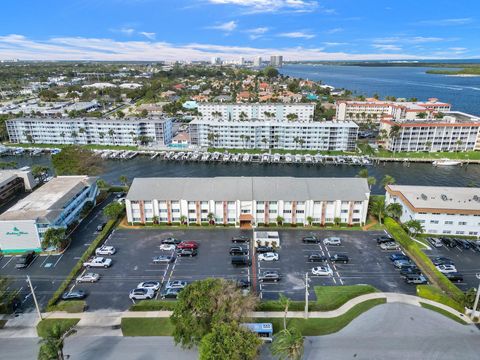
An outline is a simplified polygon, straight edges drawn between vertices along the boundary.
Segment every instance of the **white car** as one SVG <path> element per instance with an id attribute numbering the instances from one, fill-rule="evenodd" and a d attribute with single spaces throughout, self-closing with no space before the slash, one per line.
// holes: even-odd
<path id="1" fill-rule="evenodd" d="M 279 260 L 279 256 L 277 253 L 271 252 L 266 252 L 268 253 L 263 253 L 258 255 L 258 260 L 263 261 L 277 261 Z"/>
<path id="2" fill-rule="evenodd" d="M 77 277 L 76 282 L 79 283 L 89 282 L 92 283 L 96 282 L 100 279 L 100 275 L 96 273 L 84 273 L 86 274 Z"/>
<path id="3" fill-rule="evenodd" d="M 176 249 L 176 245 L 172 244 L 161 244 L 160 246 L 160 250 L 169 251 L 174 251 Z"/>
<path id="4" fill-rule="evenodd" d="M 88 268 L 93 267 L 102 267 L 107 268 L 111 266 L 112 262 L 113 261 L 109 258 L 99 257 L 96 257 L 92 258 L 83 263 L 83 267 L 84 266 Z"/>
<path id="5" fill-rule="evenodd" d="M 152 299 L 155 295 L 154 290 L 145 288 L 136 288 L 138 289 L 134 289 L 130 292 L 129 297 L 132 300 L 137 300 Z"/>
<path id="6" fill-rule="evenodd" d="M 165 289 L 181 289 L 185 288 L 188 284 L 186 281 L 178 280 L 173 280 L 175 281 L 170 281 L 165 285 Z"/>
<path id="7" fill-rule="evenodd" d="M 382 243 L 380 246 L 381 249 L 384 250 L 397 250 L 399 249 L 399 245 L 397 243 L 393 242 L 389 242 L 385 243 Z"/>
<path id="8" fill-rule="evenodd" d="M 324 266 L 319 266 L 312 268 L 311 272 L 312 272 L 313 275 L 322 276 L 331 276 L 333 275 L 333 271 L 328 264 Z"/>
<path id="9" fill-rule="evenodd" d="M 121 204 L 124 204 L 125 202 L 125 198 L 123 197 L 116 200 L 116 201 Z"/>
<path id="10" fill-rule="evenodd" d="M 160 287 L 160 282 L 154 281 L 144 281 L 146 282 L 142 282 L 137 285 L 137 289 L 143 288 L 144 289 L 151 289 L 155 291 L 158 291 Z"/>
<path id="11" fill-rule="evenodd" d="M 337 237 L 329 237 L 323 240 L 323 242 L 324 245 L 329 245 L 340 246 L 341 244 L 341 238 Z"/>
<path id="12" fill-rule="evenodd" d="M 456 267 L 454 265 L 448 264 L 437 265 L 436 267 L 440 272 L 445 274 L 446 273 L 456 273 L 457 271 Z"/>
<path id="13" fill-rule="evenodd" d="M 116 253 L 116 249 L 112 246 L 103 245 L 95 250 L 95 254 L 98 255 L 112 255 Z"/>

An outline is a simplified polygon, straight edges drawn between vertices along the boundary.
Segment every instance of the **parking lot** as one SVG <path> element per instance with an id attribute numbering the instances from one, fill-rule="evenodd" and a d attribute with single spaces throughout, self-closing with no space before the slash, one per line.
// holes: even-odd
<path id="1" fill-rule="evenodd" d="M 113 199 L 113 195 L 104 202 L 95 208 L 81 223 L 71 236 L 72 241 L 68 249 L 61 255 L 37 256 L 33 262 L 25 269 L 16 269 L 15 267 L 17 256 L 5 256 L 0 259 L 0 275 L 8 277 L 11 281 L 9 288 L 10 291 L 17 291 L 22 304 L 20 308 L 24 311 L 33 311 L 34 305 L 26 279 L 26 275 L 30 276 L 39 305 L 43 308 L 61 283 L 96 236 L 96 226 L 105 221 L 102 211 L 105 206 Z"/>
<path id="2" fill-rule="evenodd" d="M 465 291 L 471 288 L 478 286 L 479 281 L 476 277 L 476 274 L 480 274 L 480 253 L 471 249 L 466 250 L 458 247 L 449 248 L 444 245 L 438 249 L 433 247 L 429 250 L 423 250 L 430 258 L 439 257 L 445 257 L 450 259 L 453 261 L 458 272 L 463 275 L 464 280 L 461 282 L 454 282 L 461 290 Z"/>
<path id="3" fill-rule="evenodd" d="M 236 267 L 231 264 L 229 250 L 232 245 L 231 237 L 245 234 L 252 239 L 253 232 L 236 229 L 159 230 L 151 229 L 132 230 L 116 229 L 105 242 L 116 248 L 118 252 L 110 257 L 114 261 L 110 268 L 85 270 L 101 274 L 101 279 L 96 283 L 72 284 L 71 288 L 84 290 L 88 293 L 87 302 L 90 310 L 109 308 L 119 310 L 127 310 L 133 303 L 127 295 L 142 281 L 158 281 L 163 285 L 172 280 L 184 280 L 189 282 L 210 277 L 220 277 L 232 280 L 246 279 L 250 281 L 254 290 L 264 299 L 277 299 L 281 292 L 295 300 L 303 300 L 305 295 L 305 273 L 309 273 L 311 289 L 309 299 L 315 300 L 313 286 L 322 285 L 339 285 L 370 284 L 383 291 L 409 293 L 415 293 L 415 286 L 405 284 L 398 270 L 394 269 L 388 257 L 391 252 L 381 250 L 376 244 L 375 238 L 384 232 L 330 231 L 318 231 L 313 233 L 321 239 L 330 236 L 338 236 L 342 238 L 342 246 L 326 246 L 322 244 L 303 244 L 301 238 L 313 232 L 298 230 L 283 230 L 279 232 L 281 247 L 278 251 L 279 261 L 259 261 L 250 244 L 241 244 L 249 249 L 249 257 L 252 261 L 252 266 Z M 152 257 L 173 252 L 160 250 L 161 241 L 169 237 L 173 237 L 183 240 L 193 240 L 199 243 L 198 255 L 194 257 L 177 257 L 174 262 L 157 264 L 152 263 Z M 313 252 L 319 252 L 327 256 L 337 253 L 346 254 L 351 258 L 349 264 L 329 264 L 333 270 L 333 276 L 311 276 L 311 268 L 322 263 L 308 263 L 308 255 Z M 277 283 L 260 283 L 257 276 L 266 270 L 278 270 L 283 278 Z"/>

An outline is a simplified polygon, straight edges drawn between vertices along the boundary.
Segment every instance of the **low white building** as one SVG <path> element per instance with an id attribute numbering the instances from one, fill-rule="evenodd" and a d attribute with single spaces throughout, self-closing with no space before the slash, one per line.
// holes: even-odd
<path id="1" fill-rule="evenodd" d="M 174 223 L 201 224 L 213 221 L 217 224 L 226 224 L 244 227 L 253 227 L 264 224 L 277 223 L 280 216 L 283 223 L 306 225 L 310 222 L 320 225 L 333 224 L 338 217 L 341 223 L 351 225 L 365 224 L 366 220 L 370 192 L 366 179 L 360 178 L 304 178 L 282 177 L 215 177 L 213 178 L 135 178 L 126 197 L 126 205 L 127 219 L 130 224 L 159 222 L 164 223 Z"/>
<path id="2" fill-rule="evenodd" d="M 358 126 L 353 122 L 334 122 L 324 121 L 320 122 L 278 121 L 255 120 L 243 121 L 197 120 L 189 122 L 190 144 L 202 147 L 228 148 L 267 149 L 337 151 L 351 151 L 355 150 L 358 133 Z"/>
<path id="3" fill-rule="evenodd" d="M 139 144 L 166 145 L 170 143 L 172 138 L 172 120 L 168 118 L 122 119 L 82 118 L 63 119 L 51 118 L 16 118 L 7 121 L 7 129 L 11 143 L 74 144 L 82 145 L 91 144 L 121 146 L 135 146 Z"/>
<path id="4" fill-rule="evenodd" d="M 388 185 L 386 188 L 386 204 L 397 203 L 402 205 L 403 213 L 399 221 L 404 222 L 411 220 L 416 220 L 420 222 L 427 234 L 474 236 L 480 236 L 480 188 L 458 187 L 411 186 L 401 185 Z"/>
<path id="5" fill-rule="evenodd" d="M 233 121 L 254 119 L 265 120 L 287 121 L 292 120 L 305 122 L 313 120 L 315 105 L 314 103 L 225 103 L 214 103 L 204 102 L 198 104 L 198 111 L 202 120 L 218 120 Z"/>

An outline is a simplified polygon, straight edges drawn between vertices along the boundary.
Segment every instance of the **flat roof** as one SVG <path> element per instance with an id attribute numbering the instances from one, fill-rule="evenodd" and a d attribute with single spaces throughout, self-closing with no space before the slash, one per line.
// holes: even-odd
<path id="1" fill-rule="evenodd" d="M 288 127 L 293 127 L 295 128 L 303 126 L 320 127 L 339 127 L 358 128 L 358 125 L 353 121 L 318 121 L 308 120 L 304 121 L 298 120 L 294 121 L 284 120 L 274 120 L 254 119 L 250 119 L 246 121 L 236 120 L 207 119 L 206 119 L 194 119 L 188 124 L 203 124 L 231 126 L 253 126 L 257 125 L 261 126 L 266 125 Z"/>
<path id="2" fill-rule="evenodd" d="M 20 117 L 7 120 L 9 122 L 23 122 L 27 121 L 32 122 L 54 122 L 58 123 L 81 122 L 90 122 L 99 123 L 103 122 L 126 123 L 149 123 L 154 122 L 156 123 L 161 122 L 165 122 L 171 120 L 171 118 L 166 117 L 156 117 L 138 118 L 134 118 L 114 119 L 89 117 L 75 118 L 71 118 L 37 117 Z"/>
<path id="3" fill-rule="evenodd" d="M 370 191 L 366 179 L 362 178 L 305 178 L 283 177 L 225 177 L 197 178 L 167 177 L 163 178 L 135 178 L 126 197 L 129 200 L 187 200 L 194 201 L 199 200 L 232 201 L 238 200 L 249 201 L 253 200 L 262 201 L 274 201 L 279 200 L 294 201 L 317 200 L 332 201 L 336 200 L 355 201 L 363 201 L 368 199 Z"/>
<path id="4" fill-rule="evenodd" d="M 51 180 L 11 207 L 7 211 L 0 215 L 0 221 L 17 220 L 35 220 L 39 222 L 48 223 L 54 221 L 63 210 L 65 205 L 77 194 L 84 188 L 95 183 L 97 177 L 81 176 L 60 176 Z"/>
<path id="5" fill-rule="evenodd" d="M 419 212 L 425 211 L 459 213 L 470 213 L 475 214 L 480 213 L 480 188 L 462 187 L 419 186 L 405 185 L 389 185 L 385 188 L 390 194 L 400 196 L 406 205 L 414 211 Z"/>

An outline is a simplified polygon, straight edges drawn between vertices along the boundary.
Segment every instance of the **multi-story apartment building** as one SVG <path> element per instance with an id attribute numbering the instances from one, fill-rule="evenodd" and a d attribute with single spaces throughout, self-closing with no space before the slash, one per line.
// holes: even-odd
<path id="1" fill-rule="evenodd" d="M 400 221 L 405 222 L 411 220 L 416 220 L 420 222 L 424 228 L 425 232 L 429 234 L 448 234 L 474 236 L 479 237 L 480 233 L 480 192 L 478 188 L 458 187 L 409 186 L 399 185 L 388 185 L 386 188 L 386 204 L 397 203 L 402 205 L 403 211 Z"/>
<path id="2" fill-rule="evenodd" d="M 438 102 L 438 99 L 432 97 L 425 102 L 418 102 L 384 101 L 372 98 L 365 101 L 336 101 L 336 120 L 350 120 L 358 122 L 365 122 L 369 121 L 378 122 L 383 116 L 389 116 L 393 119 L 402 119 L 413 120 L 422 117 L 428 119 L 432 119 L 436 114 L 450 111 L 451 105 L 447 103 Z"/>
<path id="3" fill-rule="evenodd" d="M 198 103 L 198 111 L 202 120 L 213 120 L 240 121 L 252 119 L 286 121 L 292 120 L 305 122 L 313 120 L 315 104 L 311 103 L 290 103 L 286 104 L 280 103 L 206 103 Z"/>
<path id="4" fill-rule="evenodd" d="M 31 191 L 37 184 L 28 166 L 23 168 L 14 170 L 0 170 L 0 206 L 5 205 L 16 196 L 16 195 L 25 191 Z"/>
<path id="5" fill-rule="evenodd" d="M 260 120 L 240 121 L 200 120 L 193 120 L 189 125 L 190 138 L 191 144 L 203 147 L 230 148 L 275 149 L 281 149 L 292 150 L 296 149 L 313 150 L 327 150 L 350 151 L 355 150 L 358 131 L 358 126 L 353 122 L 302 122 L 294 121 L 284 122 Z"/>
<path id="6" fill-rule="evenodd" d="M 380 129 L 387 136 L 382 141 L 385 148 L 391 151 L 463 151 L 480 150 L 480 118 L 475 116 L 459 112 L 447 112 L 442 119 L 432 120 L 427 121 L 423 120 L 399 120 L 395 121 L 390 119 L 381 120 Z"/>
<path id="7" fill-rule="evenodd" d="M 270 58 L 270 65 L 276 67 L 282 67 L 283 65 L 283 56 L 281 55 L 272 55 Z"/>
<path id="8" fill-rule="evenodd" d="M 215 177 L 213 178 L 135 178 L 126 197 L 126 210 L 128 223 L 150 223 L 156 221 L 163 223 L 173 223 L 200 224 L 208 222 L 246 227 L 252 227 L 262 224 L 276 223 L 280 220 L 284 223 L 303 225 L 311 223 L 322 225 L 334 223 L 337 217 L 343 223 L 350 225 L 364 224 L 366 220 L 370 191 L 366 179 L 360 178 L 303 178 L 281 177 Z"/>
<path id="9" fill-rule="evenodd" d="M 87 202 L 95 203 L 98 190 L 95 177 L 81 176 L 59 176 L 48 182 L 18 202 L 0 215 L 0 250 L 11 252 L 22 252 L 26 250 L 40 251 L 44 233 L 50 228 L 66 228 L 79 219 L 82 210 Z"/>
<path id="10" fill-rule="evenodd" d="M 47 118 L 15 118 L 7 121 L 7 129 L 11 143 L 34 143 L 57 144 L 92 144 L 122 146 L 132 146 L 142 143 L 148 143 L 154 145 L 165 145 L 171 143 L 172 133 L 172 120 L 168 118 L 124 119 L 80 118 L 67 119 Z"/>

